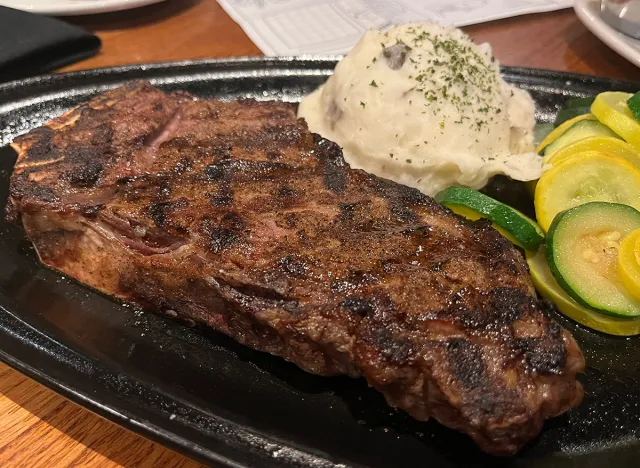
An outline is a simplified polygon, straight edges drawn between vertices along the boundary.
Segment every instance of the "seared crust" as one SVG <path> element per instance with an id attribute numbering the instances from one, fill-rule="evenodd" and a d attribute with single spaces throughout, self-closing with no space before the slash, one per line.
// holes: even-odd
<path id="1" fill-rule="evenodd" d="M 573 338 L 547 316 L 544 304 L 536 299 L 522 255 L 485 222 L 466 222 L 416 190 L 349 168 L 336 145 L 308 132 L 304 121 L 297 121 L 292 106 L 277 102 L 237 101 L 197 101 L 185 94 L 168 95 L 144 83 L 133 83 L 100 96 L 14 142 L 19 155 L 12 181 L 8 215 L 20 219 L 44 263 L 108 293 L 160 311 L 168 310 L 213 327 L 254 348 L 279 355 L 316 374 L 362 376 L 385 395 L 387 401 L 423 421 L 431 417 L 469 434 L 486 452 L 510 455 L 539 432 L 544 421 L 580 403 L 583 390 L 575 378 L 585 362 Z"/>

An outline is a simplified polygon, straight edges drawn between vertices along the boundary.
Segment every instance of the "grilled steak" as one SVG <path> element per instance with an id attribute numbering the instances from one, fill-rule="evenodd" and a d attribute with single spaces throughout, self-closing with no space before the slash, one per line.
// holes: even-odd
<path id="1" fill-rule="evenodd" d="M 575 375 L 584 369 L 583 356 L 571 335 L 550 319 L 534 292 L 522 254 L 485 222 L 466 222 L 418 191 L 348 167 L 337 145 L 309 132 L 290 105 L 277 102 L 197 100 L 184 93 L 167 94 L 137 81 L 99 96 L 13 142 L 19 156 L 11 182 L 8 216 L 21 222 L 43 263 L 107 293 L 152 309 L 178 315 L 212 327 L 253 348 L 281 356 L 313 374 L 362 376 L 385 396 L 390 405 L 403 409 L 419 420 L 431 418 L 470 435 L 483 450 L 495 454 L 512 454 L 540 432 L 544 420 L 562 413 L 579 403 L 584 392 Z"/>

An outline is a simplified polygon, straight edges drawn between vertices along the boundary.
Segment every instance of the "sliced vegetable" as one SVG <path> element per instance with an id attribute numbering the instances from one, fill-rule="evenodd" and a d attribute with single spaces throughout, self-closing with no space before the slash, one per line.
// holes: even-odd
<path id="1" fill-rule="evenodd" d="M 620 246 L 618 258 L 618 270 L 621 278 L 627 290 L 635 299 L 640 301 L 640 230 L 637 230 L 625 237 Z"/>
<path id="2" fill-rule="evenodd" d="M 640 317 L 640 301 L 636 300 L 626 289 L 618 272 L 618 253 L 622 239 L 632 232 L 640 228 L 640 212 L 630 206 L 614 203 L 595 202 L 582 205 L 564 212 L 556 217 L 548 232 L 547 253 L 549 266 L 553 275 L 561 287 L 578 302 L 609 315 L 627 317 Z"/>
<path id="3" fill-rule="evenodd" d="M 640 149 L 640 124 L 634 117 L 626 102 L 633 96 L 631 94 L 622 92 L 604 92 L 597 96 L 591 108 L 592 114 L 602 123 L 608 127 L 630 144 L 636 148 Z"/>
<path id="4" fill-rule="evenodd" d="M 594 103 L 595 97 L 591 96 L 593 97 L 576 98 L 568 100 L 565 105 L 565 108 L 570 108 L 589 107 Z"/>
<path id="5" fill-rule="evenodd" d="M 554 128 L 553 123 L 544 122 L 542 123 L 537 123 L 534 128 L 534 144 L 536 147 L 549 135 L 553 132 Z"/>
<path id="6" fill-rule="evenodd" d="M 584 120 L 588 120 L 597 121 L 596 117 L 591 114 L 585 114 L 563 123 L 546 136 L 543 140 L 538 146 L 536 150 L 539 154 L 543 154 L 544 149 L 550 144 L 557 140 L 560 137 L 572 126 L 576 123 Z"/>
<path id="7" fill-rule="evenodd" d="M 546 232 L 557 214 L 563 211 L 589 202 L 600 201 L 626 204 L 640 210 L 640 171 L 635 166 L 621 158 L 603 153 L 590 152 L 584 154 L 580 153 L 573 157 L 569 158 L 545 171 L 537 184 L 534 201 L 538 223 Z"/>
<path id="8" fill-rule="evenodd" d="M 566 108 L 559 111 L 554 122 L 554 127 L 558 127 L 563 123 L 581 115 L 590 114 L 590 106 L 586 106 L 584 107 L 578 107 Z"/>
<path id="9" fill-rule="evenodd" d="M 451 187 L 436 195 L 435 200 L 458 214 L 472 220 L 482 218 L 489 219 L 497 230 L 515 244 L 527 250 L 536 251 L 544 239 L 544 233 L 535 222 L 517 210 L 479 192 L 468 188 L 460 187 Z"/>
<path id="10" fill-rule="evenodd" d="M 621 139 L 608 137 L 594 137 L 577 141 L 557 151 L 549 158 L 544 160 L 543 164 L 549 164 L 556 165 L 567 159 L 580 153 L 591 152 L 596 152 L 607 153 L 616 156 L 621 157 L 640 169 L 640 151 L 636 149 Z"/>
<path id="11" fill-rule="evenodd" d="M 640 92 L 636 93 L 632 97 L 627 100 L 627 105 L 632 114 L 637 121 L 640 121 Z"/>
<path id="12" fill-rule="evenodd" d="M 580 324 L 591 329 L 607 334 L 619 336 L 631 336 L 640 334 L 640 318 L 636 319 L 621 318 L 604 315 L 590 308 L 578 303 L 569 296 L 558 284 L 551 272 L 548 265 L 545 245 L 536 253 L 526 252 L 526 257 L 534 285 L 541 296 L 553 302 L 561 313 Z"/>
<path id="13" fill-rule="evenodd" d="M 582 120 L 572 125 L 566 132 L 551 143 L 543 150 L 543 155 L 546 160 L 551 157 L 558 151 L 571 144 L 586 138 L 595 137 L 604 137 L 619 138 L 616 134 L 607 127 L 598 121 L 586 120 Z"/>

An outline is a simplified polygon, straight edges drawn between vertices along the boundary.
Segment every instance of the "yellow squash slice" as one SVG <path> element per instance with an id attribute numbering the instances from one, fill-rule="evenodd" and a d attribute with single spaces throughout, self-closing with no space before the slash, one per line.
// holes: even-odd
<path id="1" fill-rule="evenodd" d="M 538 292 L 544 297 L 553 302 L 561 313 L 584 326 L 603 333 L 619 336 L 631 336 L 640 334 L 640 318 L 629 319 L 606 316 L 576 302 L 558 285 L 549 268 L 546 255 L 546 247 L 543 246 L 538 253 L 526 252 L 526 257 L 530 270 L 533 282 Z"/>
<path id="2" fill-rule="evenodd" d="M 624 285 L 630 294 L 638 300 L 640 300 L 640 230 L 637 230 L 624 238 L 620 246 L 618 257 L 618 272 Z"/>
<path id="3" fill-rule="evenodd" d="M 636 148 L 640 149 L 640 124 L 633 116 L 626 102 L 633 96 L 629 93 L 619 92 L 605 92 L 598 95 L 591 107 L 592 114 L 602 123 L 608 127 L 630 144 Z"/>
<path id="4" fill-rule="evenodd" d="M 620 157 L 635 165 L 640 170 L 640 151 L 622 140 L 610 137 L 594 137 L 578 141 L 560 150 L 552 155 L 545 164 L 557 165 L 567 159 L 580 153 L 591 152 L 595 152 L 606 153 Z"/>
<path id="5" fill-rule="evenodd" d="M 584 154 L 580 153 L 554 166 L 543 174 L 537 185 L 534 200 L 538 224 L 546 232 L 549 228 L 556 215 L 568 209 L 590 202 L 599 201 L 616 203 L 629 205 L 640 210 L 640 170 L 624 159 L 603 153 L 588 152 Z"/>

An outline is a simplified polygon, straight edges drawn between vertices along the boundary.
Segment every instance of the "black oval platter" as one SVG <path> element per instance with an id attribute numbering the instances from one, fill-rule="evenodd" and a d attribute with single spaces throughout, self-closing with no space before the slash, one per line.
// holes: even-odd
<path id="1" fill-rule="evenodd" d="M 566 415 L 548 422 L 542 434 L 515 457 L 499 459 L 482 454 L 467 437 L 432 422 L 420 423 L 386 405 L 383 398 L 362 380 L 315 377 L 280 359 L 245 348 L 215 331 L 195 329 L 153 314 L 134 310 L 41 266 L 20 229 L 2 219 L 0 225 L 0 360 L 102 416 L 210 465 L 237 467 L 408 467 L 412 466 L 617 467 L 639 466 L 640 450 L 640 338 L 626 339 L 607 337 L 582 328 L 558 315 L 557 319 L 573 333 L 585 352 L 589 368 L 581 378 L 587 394 L 583 405 Z M 145 79 L 166 90 L 184 89 L 200 97 L 279 99 L 293 102 L 325 81 L 335 67 L 335 58 L 252 58 L 130 66 L 32 78 L 0 85 L 0 203 L 4 206 L 15 153 L 7 146 L 12 139 L 96 94 L 130 79 Z M 540 70 L 504 68 L 504 78 L 530 91 L 537 103 L 539 122 L 551 122 L 566 99 L 611 90 L 638 91 L 639 84 Z M 518 195 L 502 188 L 499 195 L 506 201 Z"/>

